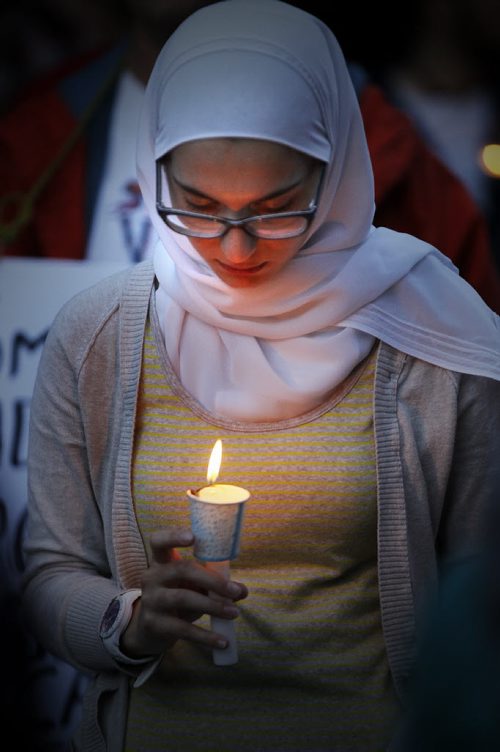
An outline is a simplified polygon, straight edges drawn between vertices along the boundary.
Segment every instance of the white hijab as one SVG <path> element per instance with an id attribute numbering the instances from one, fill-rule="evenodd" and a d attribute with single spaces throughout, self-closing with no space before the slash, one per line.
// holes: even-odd
<path id="1" fill-rule="evenodd" d="M 449 260 L 431 246 L 408 235 L 373 226 L 374 204 L 373 177 L 360 111 L 342 53 L 331 31 L 315 17 L 277 0 L 226 0 L 206 7 L 190 16 L 167 42 L 159 56 L 146 89 L 138 141 L 138 177 L 148 211 L 161 239 L 153 257 L 159 285 L 156 302 L 169 359 L 185 388 L 207 409 L 226 418 L 245 421 L 268 421 L 294 417 L 318 406 L 369 352 L 376 338 L 431 363 L 460 371 L 500 379 L 500 320 L 458 274 Z M 234 289 L 219 279 L 193 248 L 189 239 L 170 230 L 157 215 L 155 204 L 155 161 L 179 144 L 192 140 L 227 136 L 269 140 L 292 147 L 327 164 L 318 210 L 299 252 L 276 277 L 251 288 Z M 163 186 L 164 203 L 169 201 L 168 186 Z"/>

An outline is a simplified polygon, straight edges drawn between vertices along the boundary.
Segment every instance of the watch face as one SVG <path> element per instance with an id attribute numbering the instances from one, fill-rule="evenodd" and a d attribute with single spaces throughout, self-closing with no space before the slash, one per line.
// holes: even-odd
<path id="1" fill-rule="evenodd" d="M 101 635 L 105 636 L 114 625 L 120 611 L 120 602 L 118 598 L 115 598 L 110 604 L 106 610 L 102 620 L 100 629 Z"/>

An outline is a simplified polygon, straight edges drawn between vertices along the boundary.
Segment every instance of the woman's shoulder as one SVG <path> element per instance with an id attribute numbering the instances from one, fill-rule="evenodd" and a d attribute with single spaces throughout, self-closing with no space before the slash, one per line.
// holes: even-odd
<path id="1" fill-rule="evenodd" d="M 431 404 L 437 401 L 445 394 L 453 394 L 460 402 L 472 399 L 490 400 L 494 394 L 499 407 L 498 397 L 500 393 L 500 381 L 490 377 L 445 367 L 424 358 L 409 354 L 384 342 L 380 342 L 377 363 L 378 382 L 382 387 L 392 381 L 397 382 L 398 388 L 397 393 L 401 396 L 411 393 L 418 393 L 426 403 Z"/>
<path id="2" fill-rule="evenodd" d="M 55 320 L 75 317 L 79 319 L 88 317 L 97 319 L 103 315 L 121 305 L 126 294 L 128 298 L 139 298 L 143 295 L 149 295 L 154 274 L 151 261 L 147 261 L 114 273 L 102 279 L 72 296 L 61 308 L 57 315 Z"/>
<path id="3" fill-rule="evenodd" d="M 148 306 L 154 275 L 153 265 L 149 260 L 106 277 L 74 295 L 61 307 L 52 324 L 49 335 L 63 341 L 68 345 L 72 343 L 82 345 L 89 342 L 108 322 L 119 318 L 123 311 L 139 305 Z"/>

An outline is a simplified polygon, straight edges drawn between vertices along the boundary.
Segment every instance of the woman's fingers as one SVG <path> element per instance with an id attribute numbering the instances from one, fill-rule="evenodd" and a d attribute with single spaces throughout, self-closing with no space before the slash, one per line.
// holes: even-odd
<path id="1" fill-rule="evenodd" d="M 121 639 L 121 645 L 124 653 L 134 658 L 162 653 L 166 649 L 172 647 L 179 638 L 214 647 L 223 648 L 226 644 L 225 637 L 200 626 L 191 623 L 204 613 L 228 619 L 235 619 L 239 610 L 230 602 L 217 601 L 201 595 L 199 601 L 186 599 L 186 594 L 174 591 L 170 593 L 165 589 L 163 607 L 150 607 L 142 595 L 136 603 L 131 621 Z M 190 607 L 185 611 L 174 606 L 183 603 Z M 198 614 L 192 609 L 199 608 Z M 160 598 L 157 605 L 161 604 Z"/>
<path id="2" fill-rule="evenodd" d="M 246 597 L 248 593 L 247 588 L 241 583 L 226 580 L 217 574 L 205 568 L 198 562 L 192 559 L 182 558 L 175 549 L 183 547 L 191 547 L 194 543 L 194 537 L 189 530 L 168 530 L 155 531 L 150 539 L 152 558 L 152 565 L 145 575 L 143 591 L 150 584 L 155 583 L 167 588 L 184 588 L 201 592 L 212 591 L 220 596 L 234 600 L 239 600 Z"/>
<path id="3" fill-rule="evenodd" d="M 171 644 L 180 639 L 213 648 L 225 648 L 227 645 L 227 640 L 224 636 L 198 626 L 178 617 L 168 615 L 164 615 L 162 620 L 161 629 L 162 633 L 167 633 L 170 637 Z"/>
<path id="4" fill-rule="evenodd" d="M 205 593 L 210 591 L 226 599 L 239 600 L 247 596 L 247 589 L 243 584 L 230 580 L 229 581 L 208 570 L 196 561 L 183 559 L 173 561 L 161 566 L 152 566 L 144 576 L 144 585 L 151 579 L 159 586 L 168 589 L 177 589 Z"/>
<path id="5" fill-rule="evenodd" d="M 164 633 L 164 629 L 168 625 L 170 616 L 190 624 L 204 614 L 227 619 L 234 619 L 239 615 L 239 611 L 232 601 L 215 599 L 208 596 L 184 589 L 163 589 L 156 599 L 156 603 L 153 605 L 143 598 L 142 607 L 142 620 L 143 628 L 150 634 L 160 638 Z"/>
<path id="6" fill-rule="evenodd" d="M 239 612 L 233 602 L 247 596 L 246 587 L 238 583 L 226 581 L 205 571 L 203 567 L 195 562 L 173 562 L 160 566 L 154 565 L 144 574 L 141 600 L 143 619 L 150 617 L 152 622 L 157 614 L 172 613 L 192 622 L 203 614 L 227 618 L 235 618 Z"/>
<path id="7" fill-rule="evenodd" d="M 146 590 L 139 599 L 137 610 L 125 636 L 125 644 L 136 653 L 147 654 L 161 652 L 166 648 L 171 646 L 179 639 L 191 640 L 216 647 L 222 647 L 220 641 L 222 637 L 211 631 L 191 623 L 204 614 L 232 620 L 240 613 L 232 601 L 215 599 L 195 591 L 178 588 L 165 588 L 161 587 L 151 592 Z"/>
<path id="8" fill-rule="evenodd" d="M 239 612 L 233 601 L 247 597 L 247 588 L 241 583 L 227 580 L 219 574 L 206 568 L 194 558 L 181 555 L 177 549 L 190 547 L 195 543 L 191 531 L 183 529 L 169 529 L 156 531 L 150 539 L 152 561 L 142 578 L 142 594 L 133 613 L 132 619 L 123 637 L 123 644 L 136 655 L 161 652 L 175 643 L 178 638 L 220 648 L 226 644 L 224 637 L 192 623 L 205 614 L 226 619 L 235 619 Z"/>
<path id="9" fill-rule="evenodd" d="M 194 537 L 191 531 L 187 529 L 162 529 L 153 533 L 150 537 L 150 543 L 153 562 L 164 563 L 179 558 L 176 554 L 175 549 L 192 546 L 194 543 Z"/>

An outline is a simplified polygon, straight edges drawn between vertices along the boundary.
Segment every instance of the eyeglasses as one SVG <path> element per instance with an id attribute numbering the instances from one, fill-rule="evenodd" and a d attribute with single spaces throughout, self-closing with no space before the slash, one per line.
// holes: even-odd
<path id="1" fill-rule="evenodd" d="M 274 213 L 252 216 L 242 219 L 233 219 L 207 214 L 178 209 L 164 206 L 162 202 L 162 172 L 161 164 L 156 162 L 156 189 L 157 193 L 156 208 L 159 215 L 168 227 L 176 232 L 187 236 L 210 239 L 223 237 L 232 227 L 239 227 L 250 235 L 258 238 L 275 240 L 291 238 L 303 234 L 307 229 L 317 209 L 317 201 L 322 180 L 319 181 L 316 198 L 311 201 L 307 210 Z"/>

